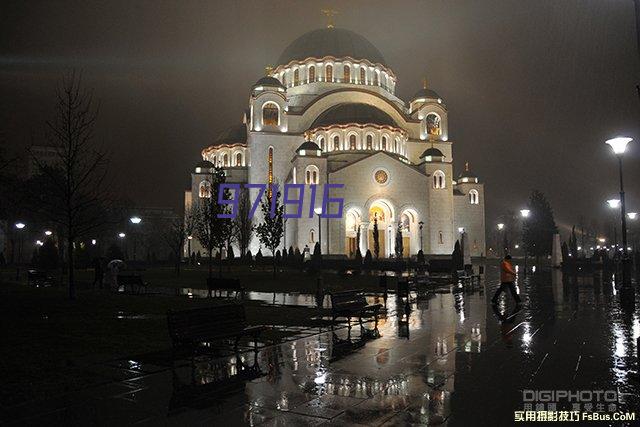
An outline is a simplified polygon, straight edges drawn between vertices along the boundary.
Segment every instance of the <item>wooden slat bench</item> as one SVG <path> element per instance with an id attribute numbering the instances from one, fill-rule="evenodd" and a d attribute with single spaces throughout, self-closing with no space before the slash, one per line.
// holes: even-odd
<path id="1" fill-rule="evenodd" d="M 169 332 L 172 343 L 174 359 L 182 355 L 190 356 L 192 361 L 196 355 L 210 353 L 212 343 L 227 340 L 233 340 L 233 351 L 238 356 L 238 346 L 240 338 L 244 336 L 251 336 L 254 342 L 255 361 L 257 364 L 257 350 L 258 346 L 257 339 L 260 333 L 266 329 L 264 326 L 248 326 L 244 306 L 240 304 L 226 304 L 212 307 L 200 308 L 181 311 L 169 311 L 167 316 Z"/>
<path id="2" fill-rule="evenodd" d="M 28 270 L 27 277 L 27 281 L 28 285 L 31 285 L 36 287 L 45 286 L 52 286 L 54 282 L 54 278 L 45 271 L 37 270 Z"/>
<path id="3" fill-rule="evenodd" d="M 378 328 L 378 318 L 382 305 L 376 304 L 369 305 L 366 300 L 363 290 L 348 290 L 350 291 L 335 292 L 330 294 L 332 309 L 331 307 L 333 325 L 338 317 L 347 318 L 349 338 L 350 338 L 351 318 L 358 318 L 362 334 L 376 335 Z M 374 318 L 374 330 L 365 330 L 363 323 L 363 318 Z"/>
<path id="4" fill-rule="evenodd" d="M 209 296 L 216 296 L 216 292 L 220 296 L 222 296 L 222 291 L 230 292 L 228 291 L 234 292 L 235 299 L 236 298 L 240 297 L 240 301 L 244 299 L 245 290 L 238 279 L 226 278 L 207 278 L 207 287 L 209 291 Z"/>
<path id="5" fill-rule="evenodd" d="M 147 290 L 147 283 L 143 280 L 142 276 L 133 274 L 119 274 L 117 279 L 118 281 L 118 286 L 123 286 L 125 294 L 128 287 L 132 293 L 139 294 Z"/>

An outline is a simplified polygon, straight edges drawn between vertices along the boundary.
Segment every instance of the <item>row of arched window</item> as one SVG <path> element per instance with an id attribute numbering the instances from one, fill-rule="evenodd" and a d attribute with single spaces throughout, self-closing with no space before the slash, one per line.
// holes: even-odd
<path id="1" fill-rule="evenodd" d="M 237 152 L 232 156 L 230 156 L 229 153 L 222 153 L 218 155 L 215 154 L 210 157 L 210 161 L 216 166 L 225 167 L 240 167 L 245 166 L 244 158 L 244 154 L 241 152 Z"/>
<path id="2" fill-rule="evenodd" d="M 303 67 L 294 68 L 292 72 L 287 69 L 279 73 L 280 80 L 284 86 L 291 87 L 309 83 L 320 82 L 349 83 L 367 85 L 380 86 L 392 92 L 393 79 L 386 72 L 363 65 L 359 66 L 348 64 L 330 64 L 320 65 L 314 64 Z M 341 77 L 335 72 L 341 67 Z M 366 72 L 368 67 L 370 72 Z"/>
<path id="3" fill-rule="evenodd" d="M 327 144 L 324 135 L 317 138 L 317 144 L 323 152 L 327 152 L 341 150 L 376 150 L 387 151 L 397 153 L 402 155 L 406 155 L 406 149 L 402 141 L 397 138 L 391 141 L 387 136 L 382 136 L 379 141 L 374 141 L 374 137 L 370 134 L 366 135 L 364 143 L 358 145 L 358 138 L 356 134 L 353 133 L 348 136 L 348 141 L 346 145 L 341 146 L 341 140 L 339 135 L 335 135 L 330 139 L 330 143 Z"/>

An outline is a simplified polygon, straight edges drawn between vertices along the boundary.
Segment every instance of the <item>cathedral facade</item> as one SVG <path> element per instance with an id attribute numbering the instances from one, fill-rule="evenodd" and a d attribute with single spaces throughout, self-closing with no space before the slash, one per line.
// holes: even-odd
<path id="1" fill-rule="evenodd" d="M 308 32 L 292 42 L 283 52 L 274 68 L 252 86 L 243 122 L 226 130 L 209 146 L 202 150 L 202 160 L 193 171 L 191 189 L 185 194 L 185 205 L 196 203 L 208 194 L 207 174 L 214 165 L 224 168 L 228 182 L 239 183 L 280 184 L 295 183 L 322 188 L 324 184 L 343 184 L 342 188 L 331 190 L 331 197 L 344 199 L 343 217 L 331 219 L 317 216 L 287 219 L 283 247 L 312 248 L 319 241 L 323 253 L 353 256 L 359 247 L 363 256 L 369 248 L 373 254 L 373 227 L 377 224 L 380 257 L 392 257 L 401 234 L 404 256 L 412 256 L 422 249 L 425 254 L 450 254 L 456 241 L 465 233 L 473 256 L 485 256 L 484 186 L 468 167 L 455 178 L 452 164 L 454 143 L 449 139 L 448 112 L 445 100 L 425 84 L 407 103 L 395 95 L 397 77 L 378 49 L 362 36 L 348 30 L 331 27 Z M 309 197 L 305 197 L 303 212 L 313 211 Z M 259 247 L 257 236 L 249 248 L 255 254 Z M 321 206 L 322 197 L 316 197 L 315 205 Z"/>

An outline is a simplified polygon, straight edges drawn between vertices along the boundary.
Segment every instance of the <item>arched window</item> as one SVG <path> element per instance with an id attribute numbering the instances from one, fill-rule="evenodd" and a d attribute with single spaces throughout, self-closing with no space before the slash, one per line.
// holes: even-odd
<path id="1" fill-rule="evenodd" d="M 360 83 L 362 84 L 366 84 L 366 71 L 364 67 L 361 67 L 360 70 Z"/>
<path id="2" fill-rule="evenodd" d="M 387 78 L 386 74 L 383 74 L 381 79 L 382 87 L 387 88 Z"/>
<path id="3" fill-rule="evenodd" d="M 333 139 L 333 144 L 332 151 L 338 150 L 339 148 L 339 144 L 340 142 L 339 137 L 337 134 Z"/>
<path id="4" fill-rule="evenodd" d="M 343 70 L 344 77 L 343 80 L 345 83 L 349 83 L 351 82 L 350 67 L 349 65 L 344 65 Z"/>
<path id="5" fill-rule="evenodd" d="M 438 238 L 439 244 L 444 244 L 443 234 L 442 231 L 439 231 L 439 240 Z"/>
<path id="6" fill-rule="evenodd" d="M 314 165 L 310 165 L 306 167 L 305 172 L 305 184 L 309 185 L 312 184 L 318 184 L 319 173 L 319 169 Z"/>
<path id="7" fill-rule="evenodd" d="M 351 134 L 349 137 L 349 149 L 352 150 L 356 150 L 356 136 L 355 134 Z"/>
<path id="8" fill-rule="evenodd" d="M 384 136 L 382 138 L 382 150 L 385 151 L 387 150 L 387 138 L 388 137 Z"/>
<path id="9" fill-rule="evenodd" d="M 375 70 L 374 71 L 373 75 L 374 77 L 373 85 L 378 86 L 379 84 L 379 72 Z"/>
<path id="10" fill-rule="evenodd" d="M 208 181 L 201 181 L 199 185 L 199 197 L 202 198 L 211 198 L 211 183 Z"/>
<path id="11" fill-rule="evenodd" d="M 294 86 L 296 86 L 300 84 L 300 76 L 299 69 L 295 69 L 294 72 L 293 82 Z"/>
<path id="12" fill-rule="evenodd" d="M 315 66 L 310 66 L 308 69 L 308 79 L 310 83 L 315 82 L 316 77 L 315 76 Z"/>
<path id="13" fill-rule="evenodd" d="M 372 135 L 367 135 L 366 138 L 366 146 L 367 150 L 371 150 L 373 147 L 373 139 Z"/>
<path id="14" fill-rule="evenodd" d="M 213 155 L 211 161 L 215 167 L 216 165 L 217 167 L 216 160 L 217 160 L 215 155 Z"/>
<path id="15" fill-rule="evenodd" d="M 430 135 L 437 136 L 441 135 L 441 120 L 440 116 L 434 113 L 431 113 L 426 116 L 426 121 L 425 119 L 427 134 Z"/>
<path id="16" fill-rule="evenodd" d="M 410 232 L 411 230 L 411 223 L 412 221 L 409 213 L 403 213 L 401 217 L 401 230 L 403 231 Z"/>
<path id="17" fill-rule="evenodd" d="M 269 199 L 271 196 L 272 187 L 273 181 L 273 147 L 269 147 L 268 152 L 268 193 Z"/>
<path id="18" fill-rule="evenodd" d="M 229 165 L 229 157 L 227 153 L 224 153 L 222 156 L 222 165 L 226 167 L 230 166 Z"/>
<path id="19" fill-rule="evenodd" d="M 328 64 L 325 69 L 325 75 L 326 79 L 325 80 L 329 82 L 333 82 L 333 69 L 332 65 Z"/>
<path id="20" fill-rule="evenodd" d="M 242 166 L 242 153 L 240 152 L 239 151 L 236 155 L 236 159 L 235 166 Z"/>
<path id="21" fill-rule="evenodd" d="M 469 200 L 471 204 L 479 204 L 479 194 L 477 190 L 473 189 L 469 191 Z"/>
<path id="22" fill-rule="evenodd" d="M 311 229 L 309 235 L 309 242 L 311 243 L 315 243 L 315 233 L 314 229 Z"/>
<path id="23" fill-rule="evenodd" d="M 324 137 L 320 137 L 318 146 L 319 145 L 322 151 L 325 151 L 325 139 Z"/>
<path id="24" fill-rule="evenodd" d="M 287 82 L 286 73 L 285 71 L 282 75 L 282 83 L 285 87 L 287 86 Z"/>
<path id="25" fill-rule="evenodd" d="M 399 153 L 399 143 L 398 139 L 395 139 L 394 144 L 394 152 Z"/>
<path id="26" fill-rule="evenodd" d="M 433 185 L 435 189 L 441 189 L 445 188 L 445 173 L 440 170 L 438 170 L 434 172 L 433 177 Z"/>
<path id="27" fill-rule="evenodd" d="M 265 126 L 275 126 L 279 125 L 279 109 L 278 105 L 272 102 L 268 102 L 263 105 L 262 110 L 262 124 Z"/>

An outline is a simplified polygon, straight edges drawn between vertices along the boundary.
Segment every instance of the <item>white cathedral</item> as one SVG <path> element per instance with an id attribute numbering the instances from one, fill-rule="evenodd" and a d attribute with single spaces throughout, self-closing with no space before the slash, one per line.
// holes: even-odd
<path id="1" fill-rule="evenodd" d="M 191 189 L 184 194 L 186 207 L 208 195 L 208 174 L 215 165 L 225 170 L 227 182 L 267 184 L 278 183 L 318 184 L 317 206 L 322 204 L 321 189 L 325 183 L 345 184 L 342 189 L 331 189 L 331 197 L 344 198 L 343 218 L 331 219 L 314 216 L 287 220 L 283 247 L 312 248 L 318 240 L 323 254 L 343 254 L 353 258 L 358 247 L 363 256 L 369 248 L 373 254 L 373 219 L 378 223 L 380 258 L 393 256 L 399 227 L 402 233 L 404 257 L 412 256 L 422 249 L 425 254 L 450 254 L 462 233 L 466 233 L 472 256 L 485 256 L 484 185 L 467 168 L 455 178 L 453 168 L 453 142 L 449 139 L 448 112 L 444 99 L 425 85 L 407 103 L 395 95 L 397 77 L 378 49 L 363 37 L 351 31 L 330 26 L 306 33 L 295 40 L 283 51 L 275 68 L 267 68 L 268 75 L 259 79 L 251 88 L 248 108 L 245 112 L 243 122 L 226 130 L 209 146 L 202 150 L 202 160 L 193 170 Z M 310 212 L 310 187 L 306 187 L 303 213 Z M 255 254 L 260 246 L 255 236 L 249 250 Z"/>

